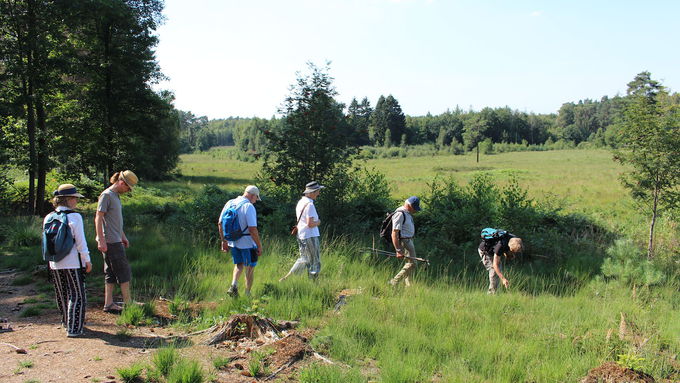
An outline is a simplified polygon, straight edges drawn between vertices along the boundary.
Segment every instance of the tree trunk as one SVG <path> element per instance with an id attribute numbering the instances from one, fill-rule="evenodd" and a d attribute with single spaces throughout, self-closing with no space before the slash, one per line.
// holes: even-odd
<path id="1" fill-rule="evenodd" d="M 37 214 L 35 199 L 35 185 L 36 163 L 35 126 L 35 113 L 33 99 L 33 88 L 30 80 L 24 79 L 24 94 L 26 109 L 26 120 L 29 148 L 28 180 L 29 181 L 28 198 L 28 209 L 30 214 Z"/>
<path id="2" fill-rule="evenodd" d="M 46 215 L 45 202 L 46 178 L 48 157 L 47 140 L 46 117 L 42 98 L 39 96 L 36 100 L 37 126 L 39 133 L 37 141 L 37 177 L 36 200 L 36 213 L 41 216 Z"/>
<path id="3" fill-rule="evenodd" d="M 479 141 L 476 146 L 476 162 L 479 163 Z"/>
<path id="4" fill-rule="evenodd" d="M 29 196 L 28 201 L 31 214 L 38 214 L 38 210 L 39 203 L 36 197 L 35 182 L 37 165 L 35 123 L 35 93 L 36 79 L 35 56 L 37 35 L 36 28 L 36 18 L 34 5 L 34 1 L 27 1 L 27 16 L 28 22 L 27 29 L 26 54 L 27 92 L 26 96 L 27 116 L 27 125 L 29 144 L 29 164 L 28 168 L 29 186 Z"/>
<path id="5" fill-rule="evenodd" d="M 658 181 L 659 175 L 656 175 L 655 186 L 653 194 L 654 198 L 653 201 L 652 214 L 652 218 L 650 226 L 648 248 L 647 255 L 648 259 L 653 259 L 653 243 L 655 222 L 657 217 L 658 195 L 659 194 Z"/>

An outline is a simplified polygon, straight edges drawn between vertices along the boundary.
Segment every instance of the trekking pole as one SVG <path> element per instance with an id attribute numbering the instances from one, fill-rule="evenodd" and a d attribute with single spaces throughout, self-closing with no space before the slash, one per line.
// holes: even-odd
<path id="1" fill-rule="evenodd" d="M 380 255 L 392 257 L 397 257 L 397 253 L 378 249 L 374 248 L 362 248 L 358 250 L 364 251 L 368 251 L 372 252 L 377 255 Z M 430 264 L 429 260 L 423 258 L 408 256 L 404 256 L 404 258 L 406 258 L 417 261 L 426 263 L 428 265 Z"/>

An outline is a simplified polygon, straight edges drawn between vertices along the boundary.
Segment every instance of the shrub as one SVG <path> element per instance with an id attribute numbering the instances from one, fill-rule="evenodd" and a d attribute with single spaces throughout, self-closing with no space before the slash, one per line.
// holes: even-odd
<path id="1" fill-rule="evenodd" d="M 648 259 L 640 249 L 629 239 L 619 239 L 615 243 L 605 251 L 609 257 L 605 259 L 602 268 L 602 273 L 606 276 L 618 279 L 627 284 L 648 285 L 654 285 L 663 282 L 665 278 L 663 271 L 659 269 L 653 261 Z"/>

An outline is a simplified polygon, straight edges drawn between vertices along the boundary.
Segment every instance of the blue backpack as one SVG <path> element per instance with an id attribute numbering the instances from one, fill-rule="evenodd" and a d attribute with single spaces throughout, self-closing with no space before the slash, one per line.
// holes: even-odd
<path id="1" fill-rule="evenodd" d="M 497 239 L 503 236 L 508 233 L 507 231 L 500 229 L 488 228 L 484 228 L 481 232 L 481 238 L 484 240 L 492 240 Z"/>
<path id="2" fill-rule="evenodd" d="M 61 211 L 55 211 L 49 214 L 43 226 L 42 243 L 42 253 L 44 261 L 52 261 L 57 262 L 61 260 L 70 253 L 74 245 L 75 239 L 68 224 L 68 220 L 67 215 L 75 212 L 71 210 L 63 210 Z"/>
<path id="3" fill-rule="evenodd" d="M 238 216 L 239 211 L 242 206 L 249 201 L 247 199 L 237 205 L 233 205 L 228 207 L 224 212 L 220 220 L 223 231 L 224 239 L 230 241 L 236 241 L 244 236 L 251 235 L 244 232 L 248 229 L 241 229 Z"/>

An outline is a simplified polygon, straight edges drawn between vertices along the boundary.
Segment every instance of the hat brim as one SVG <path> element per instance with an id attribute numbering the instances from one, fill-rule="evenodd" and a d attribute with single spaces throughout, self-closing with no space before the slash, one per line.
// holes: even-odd
<path id="1" fill-rule="evenodd" d="M 320 190 L 325 188 L 325 186 L 321 185 L 317 188 L 311 189 L 304 189 L 306 190 L 302 193 L 305 194 L 312 193 Z"/>
<path id="2" fill-rule="evenodd" d="M 61 197 L 73 197 L 84 198 L 83 194 L 75 193 L 73 194 L 59 195 L 56 196 Z"/>

